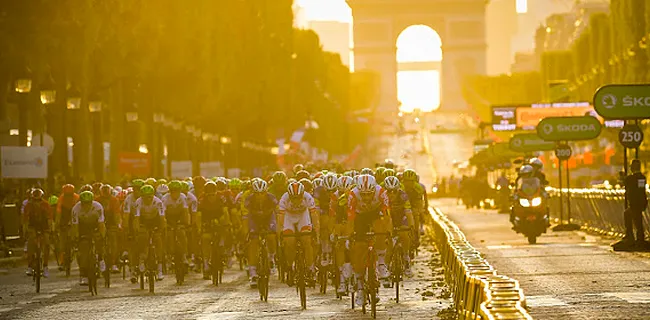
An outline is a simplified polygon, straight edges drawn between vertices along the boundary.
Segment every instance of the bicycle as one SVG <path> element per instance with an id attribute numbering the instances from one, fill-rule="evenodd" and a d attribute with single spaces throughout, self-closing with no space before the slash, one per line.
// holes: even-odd
<path id="1" fill-rule="evenodd" d="M 289 268 L 289 278 L 293 278 L 293 282 L 296 286 L 296 290 L 299 295 L 301 304 L 302 311 L 307 309 L 306 296 L 306 290 L 307 282 L 306 271 L 307 267 L 305 261 L 305 254 L 303 246 L 301 241 L 296 241 L 296 256 L 293 268 Z M 299 233 L 287 234 L 288 235 L 283 234 L 283 237 L 292 237 L 297 239 L 302 236 L 311 235 L 314 233 L 312 232 L 297 232 Z"/>
<path id="2" fill-rule="evenodd" d="M 63 268 L 65 272 L 66 277 L 69 277 L 71 273 L 71 265 L 73 258 L 74 251 L 72 247 L 71 240 L 69 234 L 69 230 L 66 228 L 64 232 L 63 228 L 59 236 L 59 237 L 63 237 Z"/>
<path id="3" fill-rule="evenodd" d="M 260 300 L 264 302 L 268 301 L 269 286 L 270 270 L 270 263 L 268 250 L 267 243 L 267 236 L 270 232 L 261 232 L 257 235 L 259 238 L 259 256 L 257 269 L 258 283 L 257 285 L 260 296 Z"/>
<path id="4" fill-rule="evenodd" d="M 220 228 L 216 226 L 213 231 L 212 240 L 212 253 L 210 259 L 210 270 L 212 274 L 212 283 L 217 286 L 222 283 L 223 276 L 225 264 L 225 257 L 224 250 L 225 252 L 223 232 L 219 232 Z"/>
<path id="5" fill-rule="evenodd" d="M 36 246 L 35 247 L 35 252 L 32 261 L 32 265 L 34 265 L 34 269 L 32 275 L 33 281 L 35 284 L 36 293 L 40 293 L 42 273 L 43 272 L 42 267 L 43 263 L 42 258 L 42 244 L 43 232 L 37 230 L 36 235 L 35 242 Z"/>
<path id="6" fill-rule="evenodd" d="M 357 235 L 357 238 L 364 238 L 368 239 L 368 249 L 366 257 L 366 263 L 364 275 L 362 279 L 363 283 L 363 298 L 362 311 L 365 315 L 367 311 L 366 304 L 370 301 L 371 311 L 371 316 L 376 319 L 376 308 L 378 300 L 377 296 L 379 288 L 379 282 L 376 271 L 377 267 L 377 253 L 374 247 L 374 241 L 375 233 L 371 231 L 361 235 Z"/>
<path id="7" fill-rule="evenodd" d="M 149 285 L 149 292 L 154 293 L 155 289 L 156 273 L 157 273 L 156 269 L 157 265 L 156 249 L 155 244 L 153 240 L 154 235 L 158 228 L 148 230 L 148 236 L 149 242 L 147 256 L 145 262 L 145 271 L 140 273 L 139 277 L 140 283 L 140 289 L 144 290 L 145 275 Z"/>
<path id="8" fill-rule="evenodd" d="M 178 240 L 177 241 L 178 232 L 186 232 L 179 226 L 175 227 L 170 227 L 168 231 L 172 232 L 175 247 L 174 248 L 173 264 L 175 273 L 176 281 L 177 285 L 181 285 L 184 283 L 184 279 L 187 272 L 187 266 L 183 258 L 184 258 L 181 252 Z"/>
<path id="9" fill-rule="evenodd" d="M 410 228 L 405 229 L 403 228 L 393 228 L 394 234 L 392 241 L 393 247 L 391 260 L 390 264 L 391 268 L 391 284 L 395 289 L 396 303 L 399 303 L 399 292 L 400 284 L 403 280 L 403 276 L 405 268 L 403 257 L 404 253 L 403 247 L 399 236 L 399 232 L 404 231 L 409 231 Z"/>
<path id="10" fill-rule="evenodd" d="M 82 236 L 80 241 L 90 241 L 89 250 L 87 270 L 88 282 L 89 291 L 93 297 L 94 296 L 97 295 L 97 279 L 100 273 L 98 255 L 96 254 L 95 241 L 92 235 Z"/>
<path id="11" fill-rule="evenodd" d="M 332 254 L 334 258 L 333 260 L 334 270 L 333 276 L 335 287 L 340 283 L 342 275 L 340 270 L 337 266 L 342 265 L 341 261 L 338 260 L 339 255 L 337 251 L 339 248 L 339 242 L 345 242 L 350 238 L 347 236 L 335 236 L 333 250 Z M 347 296 L 351 291 L 352 298 L 352 302 L 351 306 L 354 310 L 354 290 L 350 290 L 353 286 L 354 276 L 349 276 L 346 281 L 346 291 L 344 294 L 340 294 L 336 289 L 336 296 L 340 301 L 343 296 Z"/>
<path id="12" fill-rule="evenodd" d="M 112 261 L 109 261 L 109 266 L 106 267 L 103 273 L 104 275 L 104 284 L 105 288 L 110 288 L 111 279 L 111 275 L 110 264 L 112 264 Z M 106 233 L 105 242 L 104 240 L 105 250 L 105 257 L 112 257 L 112 253 L 110 251 L 109 239 L 109 235 L 110 234 Z"/>

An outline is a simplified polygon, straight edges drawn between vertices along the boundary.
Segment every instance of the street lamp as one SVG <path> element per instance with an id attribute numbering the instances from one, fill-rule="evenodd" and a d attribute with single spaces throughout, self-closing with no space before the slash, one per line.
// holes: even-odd
<path id="1" fill-rule="evenodd" d="M 92 155 L 94 172 L 96 180 L 101 181 L 103 180 L 104 166 L 104 156 L 103 143 L 101 135 L 102 129 L 101 113 L 103 105 L 101 98 L 97 93 L 92 93 L 89 98 L 88 107 L 93 125 Z"/>
<path id="2" fill-rule="evenodd" d="M 18 74 L 17 75 L 14 84 L 14 88 L 15 92 L 20 93 L 29 93 L 31 90 L 32 85 L 32 81 L 31 77 L 32 77 L 31 71 L 29 68 L 25 68 Z"/>
<path id="3" fill-rule="evenodd" d="M 46 105 L 54 103 L 56 100 L 56 90 L 54 81 L 51 75 L 48 75 L 40 85 L 40 97 L 42 104 Z"/>
<path id="4" fill-rule="evenodd" d="M 77 110 L 81 108 L 81 92 L 76 87 L 72 86 L 68 91 L 67 93 L 66 108 L 69 110 Z"/>

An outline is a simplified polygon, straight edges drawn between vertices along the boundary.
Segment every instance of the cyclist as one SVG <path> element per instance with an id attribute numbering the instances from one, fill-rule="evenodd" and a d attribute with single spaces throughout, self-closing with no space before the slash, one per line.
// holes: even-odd
<path id="1" fill-rule="evenodd" d="M 384 182 L 384 186 L 387 191 L 391 210 L 391 216 L 393 227 L 399 227 L 398 236 L 403 248 L 403 256 L 405 268 L 404 272 L 407 277 L 411 277 L 412 273 L 410 267 L 410 244 L 411 242 L 410 229 L 413 225 L 409 225 L 409 220 L 408 215 L 412 215 L 410 202 L 407 193 L 401 189 L 400 181 L 396 177 L 392 176 L 386 178 Z"/>
<path id="2" fill-rule="evenodd" d="M 152 233 L 152 239 L 155 250 L 155 254 L 158 258 L 157 265 L 158 272 L 157 277 L 158 281 L 164 279 L 161 262 L 164 252 L 162 237 L 162 232 L 165 228 L 165 213 L 161 200 L 155 196 L 155 190 L 153 186 L 149 184 L 145 184 L 140 190 L 141 197 L 136 200 L 133 227 L 135 234 L 137 235 L 136 246 L 137 251 L 134 258 L 134 265 L 137 265 L 140 273 L 146 271 L 143 259 L 146 254 L 153 254 L 147 252 L 147 247 L 149 243 L 149 237 L 151 231 Z M 131 281 L 136 284 L 137 281 L 136 274 L 132 272 Z"/>
<path id="3" fill-rule="evenodd" d="M 296 241 L 300 241 L 304 249 L 306 267 L 308 268 L 308 273 L 305 278 L 313 282 L 315 269 L 314 264 L 314 256 L 311 235 L 313 228 L 311 219 L 311 215 L 316 213 L 317 211 L 313 197 L 309 193 L 305 192 L 303 185 L 297 182 L 293 182 L 288 185 L 287 191 L 280 200 L 279 205 L 279 211 L 284 215 L 283 234 L 290 235 L 296 232 L 301 233 L 298 238 L 288 237 L 283 237 L 283 244 L 285 261 L 288 266 L 293 266 L 296 256 Z M 293 279 L 289 278 L 288 285 L 293 285 Z"/>
<path id="4" fill-rule="evenodd" d="M 134 272 L 138 266 L 135 262 L 136 260 L 135 255 L 138 251 L 136 237 L 137 239 L 137 234 L 135 233 L 133 221 L 137 210 L 136 203 L 141 195 L 141 188 L 145 185 L 145 181 L 141 179 L 135 179 L 131 182 L 132 188 L 132 192 L 127 195 L 122 204 L 122 215 L 123 225 L 126 230 L 126 237 L 127 239 L 125 248 L 127 248 L 130 252 L 123 252 L 123 256 L 129 254 L 133 257 L 130 258 L 132 275 L 134 278 L 135 274 Z"/>
<path id="5" fill-rule="evenodd" d="M 422 185 L 418 182 L 419 178 L 416 172 L 412 169 L 406 169 L 403 173 L 401 181 L 403 182 L 404 190 L 408 195 L 412 210 L 413 219 L 412 224 L 409 222 L 413 227 L 412 233 L 413 235 L 413 243 L 411 244 L 414 249 L 419 247 L 420 225 L 422 217 L 426 209 L 425 206 L 425 200 L 426 192 Z"/>
<path id="6" fill-rule="evenodd" d="M 355 187 L 353 178 L 346 176 L 340 176 L 337 181 L 337 190 L 332 199 L 330 205 L 330 215 L 333 219 L 335 223 L 332 237 L 334 241 L 337 236 L 348 236 L 352 233 L 347 224 L 347 210 L 350 191 Z M 349 241 L 343 242 L 335 241 L 337 267 L 340 273 L 340 283 L 337 292 L 340 296 L 346 293 L 346 285 L 347 281 L 352 274 L 352 268 L 350 263 L 345 254 L 349 246 Z"/>
<path id="7" fill-rule="evenodd" d="M 328 174 L 322 179 L 318 178 L 313 181 L 322 180 L 322 185 L 314 188 L 313 196 L 314 198 L 316 207 L 319 214 L 316 218 L 319 219 L 320 233 L 320 240 L 321 262 L 321 266 L 329 266 L 332 262 L 332 256 L 331 258 L 332 249 L 330 237 L 333 231 L 334 223 L 334 217 L 330 215 L 330 203 L 336 198 L 337 184 L 338 180 L 335 174 Z"/>
<path id="8" fill-rule="evenodd" d="M 74 185 L 68 184 L 62 186 L 62 192 L 59 198 L 59 201 L 57 205 L 55 219 L 55 228 L 59 233 L 59 247 L 61 249 L 57 258 L 60 266 L 60 270 L 63 271 L 64 263 L 64 249 L 68 244 L 70 237 L 71 215 L 72 209 L 79 199 L 79 195 L 75 191 Z"/>
<path id="9" fill-rule="evenodd" d="M 174 254 L 176 250 L 180 250 L 180 255 L 183 259 L 182 263 L 189 264 L 186 256 L 187 248 L 186 226 L 188 226 L 190 221 L 189 212 L 189 207 L 187 202 L 187 198 L 182 192 L 182 183 L 177 180 L 173 180 L 168 184 L 169 192 L 161 199 L 167 227 L 176 232 L 167 232 L 167 243 L 166 248 L 170 249 L 169 254 Z M 174 263 L 180 263 L 182 262 L 176 261 Z"/>
<path id="10" fill-rule="evenodd" d="M 249 232 L 248 239 L 248 251 L 250 283 L 251 288 L 257 286 L 257 269 L 259 246 L 259 238 L 258 236 L 260 232 L 269 232 L 267 235 L 267 244 L 272 273 L 276 272 L 275 271 L 276 235 L 276 220 L 275 213 L 277 206 L 277 200 L 268 190 L 268 186 L 267 182 L 261 179 L 255 179 L 252 183 L 252 194 L 247 197 L 244 201 L 246 209 L 249 213 L 248 228 Z"/>
<path id="11" fill-rule="evenodd" d="M 32 190 L 28 202 L 24 205 L 23 222 L 23 227 L 24 237 L 27 241 L 28 267 L 26 274 L 29 276 L 33 275 L 33 266 L 32 256 L 36 250 L 36 242 L 37 234 L 40 233 L 42 237 L 42 247 L 43 273 L 43 277 L 49 277 L 48 263 L 50 250 L 49 240 L 53 225 L 53 216 L 49 203 L 43 198 L 44 194 L 43 190 L 37 188 Z"/>
<path id="12" fill-rule="evenodd" d="M 191 254 L 191 258 L 189 262 L 189 267 L 194 269 L 196 260 L 200 253 L 200 234 L 198 231 L 200 227 L 200 220 L 197 214 L 198 212 L 198 200 L 194 194 L 190 192 L 190 183 L 186 181 L 181 181 L 181 191 L 185 196 L 187 201 L 190 219 L 190 227 L 187 231 L 188 246 L 187 251 Z"/>
<path id="13" fill-rule="evenodd" d="M 217 196 L 221 198 L 225 202 L 228 212 L 225 222 L 229 227 L 223 230 L 223 231 L 227 233 L 224 237 L 224 245 L 227 267 L 231 269 L 233 261 L 232 259 L 233 247 L 234 242 L 232 237 L 234 229 L 233 228 L 233 223 L 232 212 L 234 208 L 234 197 L 232 193 L 228 188 L 228 180 L 223 177 L 218 177 L 214 180 L 217 187 Z"/>
<path id="14" fill-rule="evenodd" d="M 99 257 L 100 272 L 106 271 L 106 265 L 103 259 L 103 252 L 102 239 L 105 235 L 105 217 L 103 208 L 101 204 L 95 200 L 95 195 L 90 191 L 85 191 L 80 193 L 80 201 L 72 208 L 72 217 L 73 233 L 78 239 L 78 261 L 80 273 L 80 285 L 88 285 L 88 276 L 89 272 L 94 272 L 94 270 L 88 270 L 89 259 L 93 259 L 90 254 L 92 238 L 94 239 L 96 253 Z"/>
<path id="15" fill-rule="evenodd" d="M 119 273 L 118 264 L 119 257 L 118 248 L 118 241 L 122 228 L 122 220 L 119 201 L 116 197 L 112 195 L 112 189 L 110 185 L 104 184 L 100 189 L 100 195 L 95 199 L 103 206 L 104 211 L 105 224 L 108 238 L 108 252 L 106 259 L 110 265 L 113 273 Z"/>
<path id="16" fill-rule="evenodd" d="M 377 254 L 377 272 L 379 278 L 388 278 L 388 271 L 385 261 L 388 235 L 390 231 L 390 210 L 389 199 L 386 190 L 380 187 L 376 182 L 373 176 L 369 175 L 361 175 L 357 181 L 357 185 L 350 193 L 348 203 L 348 222 L 350 222 L 355 235 L 355 242 L 351 249 L 352 264 L 357 282 L 357 294 L 356 301 L 357 305 L 363 305 L 363 277 L 365 273 L 367 252 L 369 245 L 368 239 L 364 235 L 373 228 L 375 233 L 375 239 L 374 243 Z"/>
<path id="17" fill-rule="evenodd" d="M 311 175 L 310 174 L 309 172 L 305 170 L 300 170 L 302 171 L 298 171 L 295 176 L 295 179 L 299 181 L 303 179 L 305 179 L 309 180 Z"/>
<path id="18" fill-rule="evenodd" d="M 214 231 L 219 231 L 223 229 L 222 238 L 228 237 L 225 228 L 228 224 L 228 204 L 226 199 L 217 195 L 217 186 L 213 181 L 207 181 L 203 189 L 203 193 L 199 201 L 199 210 L 201 213 L 201 243 L 203 262 L 203 278 L 209 281 L 210 277 L 209 266 L 212 249 L 212 241 L 218 241 L 221 239 L 212 239 Z"/>
<path id="19" fill-rule="evenodd" d="M 156 188 L 156 197 L 159 197 L 157 198 L 162 199 L 165 195 L 169 193 L 169 186 L 166 184 L 159 184 Z"/>

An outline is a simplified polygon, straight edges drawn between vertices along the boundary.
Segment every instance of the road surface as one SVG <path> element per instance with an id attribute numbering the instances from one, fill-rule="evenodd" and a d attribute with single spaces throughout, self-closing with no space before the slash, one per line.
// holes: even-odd
<path id="1" fill-rule="evenodd" d="M 611 240 L 605 239 L 582 232 L 549 232 L 538 239 L 538 245 L 529 245 L 524 237 L 511 230 L 507 214 L 499 214 L 492 210 L 467 210 L 461 206 L 457 206 L 454 200 L 445 199 L 432 202 L 459 225 L 473 246 L 483 253 L 491 264 L 501 273 L 519 280 L 525 293 L 532 316 L 536 319 L 650 319 L 650 255 L 646 254 L 613 252 L 610 247 Z"/>
<path id="2" fill-rule="evenodd" d="M 31 279 L 23 275 L 24 268 L 13 268 L 0 272 L 0 319 L 173 319 L 362 319 L 371 317 L 362 315 L 360 309 L 350 310 L 350 298 L 336 299 L 332 290 L 325 295 L 320 294 L 317 289 L 308 289 L 308 310 L 301 311 L 295 288 L 290 288 L 274 279 L 272 283 L 268 303 L 260 302 L 257 290 L 249 288 L 245 272 L 230 270 L 226 272 L 223 285 L 219 287 L 212 286 L 210 281 L 202 280 L 199 275 L 193 273 L 184 286 L 176 286 L 172 274 L 156 284 L 156 294 L 151 294 L 139 289 L 139 285 L 131 285 L 128 279 L 113 279 L 111 289 L 103 289 L 103 281 L 99 280 L 99 296 L 93 298 L 87 291 L 87 287 L 79 287 L 76 272 L 69 278 L 53 270 L 49 279 L 45 279 L 40 294 L 36 294 Z M 430 319 L 438 314 L 449 314 L 450 300 L 437 253 L 429 243 L 421 250 L 414 266 L 414 277 L 406 281 L 401 291 L 400 304 L 394 303 L 394 289 L 380 289 L 381 300 L 378 310 L 378 319 Z"/>

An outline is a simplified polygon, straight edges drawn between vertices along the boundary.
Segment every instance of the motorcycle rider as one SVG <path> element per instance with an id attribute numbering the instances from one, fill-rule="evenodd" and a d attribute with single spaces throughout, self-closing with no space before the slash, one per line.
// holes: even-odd
<path id="1" fill-rule="evenodd" d="M 523 165 L 519 170 L 519 172 L 516 183 L 516 191 L 523 190 L 530 190 L 534 189 L 536 190 L 542 187 L 541 181 L 538 177 L 534 175 L 535 173 L 533 166 L 529 165 Z M 510 222 L 514 224 L 514 210 L 512 210 L 510 214 Z M 515 199 L 515 203 L 517 201 L 516 197 Z M 517 193 L 515 191 L 515 197 Z"/>
<path id="2" fill-rule="evenodd" d="M 533 176 L 539 179 L 540 183 L 544 186 L 548 185 L 549 183 L 547 180 L 545 175 L 542 170 L 543 168 L 543 162 L 538 158 L 531 158 L 529 161 L 529 165 L 532 166 L 533 170 L 532 176 Z"/>

